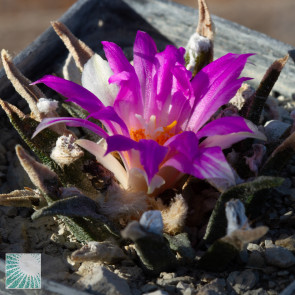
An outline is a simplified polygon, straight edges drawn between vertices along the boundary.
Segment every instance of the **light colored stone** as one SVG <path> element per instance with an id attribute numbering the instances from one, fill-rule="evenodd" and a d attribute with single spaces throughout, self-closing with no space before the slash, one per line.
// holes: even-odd
<path id="1" fill-rule="evenodd" d="M 254 243 L 249 243 L 247 246 L 247 250 L 251 252 L 254 251 L 262 251 L 262 250 L 261 246 L 258 245 Z"/>
<path id="2" fill-rule="evenodd" d="M 161 290 L 156 290 L 156 291 L 148 293 L 144 293 L 141 295 L 168 295 L 170 294 L 165 291 Z"/>
<path id="3" fill-rule="evenodd" d="M 274 246 L 267 248 L 266 249 L 265 253 L 265 257 L 267 264 L 279 267 L 280 268 L 287 268 L 295 264 L 295 256 L 288 249 L 278 246 Z"/>
<path id="4" fill-rule="evenodd" d="M 131 295 L 130 289 L 126 281 L 107 269 L 106 267 L 96 264 L 92 264 L 92 267 L 87 269 L 86 275 L 82 275 L 82 277 L 76 282 L 75 286 L 81 289 L 89 288 L 93 291 L 99 292 L 105 295 Z"/>
<path id="5" fill-rule="evenodd" d="M 198 295 L 225 295 L 229 294 L 225 291 L 226 281 L 223 279 L 215 279 L 210 283 L 202 287 L 197 294 Z"/>
<path id="6" fill-rule="evenodd" d="M 294 255 L 295 253 L 295 235 L 293 235 L 289 237 L 284 239 L 278 240 L 275 242 L 275 245 L 283 247 L 287 249 L 293 253 Z"/>
<path id="7" fill-rule="evenodd" d="M 243 295 L 268 295 L 268 293 L 264 290 L 261 288 L 254 290 L 250 290 L 244 293 Z"/>

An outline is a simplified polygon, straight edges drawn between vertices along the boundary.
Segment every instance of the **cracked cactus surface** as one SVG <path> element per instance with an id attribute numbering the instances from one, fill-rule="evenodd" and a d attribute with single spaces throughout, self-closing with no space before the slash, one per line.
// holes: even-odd
<path id="1" fill-rule="evenodd" d="M 46 216 L 58 216 L 81 243 L 89 243 L 72 256 L 80 261 L 98 259 L 97 248 L 107 249 L 105 261 L 117 261 L 110 256 L 118 254 L 118 261 L 127 254 L 118 249 L 127 243 L 133 243 L 143 269 L 150 273 L 156 273 L 173 268 L 180 263 L 195 263 L 195 248 L 191 243 L 188 229 L 192 222 L 208 223 L 206 233 L 199 245 L 206 248 L 212 245 L 196 266 L 214 270 L 214 262 L 222 250 L 228 254 L 216 269 L 224 268 L 244 244 L 260 237 L 266 233 L 267 227 L 254 229 L 236 225 L 235 230 L 226 233 L 227 223 L 236 224 L 226 216 L 225 205 L 233 199 L 237 199 L 244 203 L 247 215 L 251 215 L 251 203 L 259 197 L 259 191 L 281 185 L 283 179 L 275 177 L 273 170 L 283 167 L 294 152 L 292 146 L 294 134 L 287 134 L 285 141 L 279 143 L 270 150 L 265 148 L 266 136 L 257 126 L 266 100 L 289 57 L 278 60 L 268 69 L 258 88 L 250 98 L 238 109 L 231 100 L 250 77 L 241 77 L 243 67 L 252 65 L 247 63 L 253 53 L 239 54 L 231 53 L 214 60 L 213 55 L 214 34 L 212 21 L 205 0 L 199 0 L 199 26 L 185 48 L 169 45 L 160 53 L 151 36 L 145 32 L 137 31 L 133 48 L 133 60 L 129 61 L 117 44 L 107 41 L 102 42 L 107 61 L 95 53 L 84 43 L 77 39 L 61 22 L 53 22 L 52 26 L 67 48 L 77 67 L 73 72 L 68 72 L 62 77 L 48 74 L 32 83 L 15 67 L 9 54 L 3 49 L 2 59 L 6 73 L 16 90 L 29 104 L 31 114 L 24 114 L 14 106 L 2 100 L 1 105 L 14 127 L 43 164 L 33 158 L 20 146 L 16 147 L 17 155 L 36 188 L 19 190 L 0 196 L 0 205 L 32 207 L 36 210 L 31 218 L 36 219 Z M 68 112 L 69 116 L 60 117 L 58 113 L 58 102 L 46 97 L 37 86 L 42 83 L 63 96 L 63 113 Z M 252 152 L 265 151 L 263 159 L 257 155 L 255 165 L 251 162 L 255 158 L 246 158 L 245 147 Z M 229 203 L 235 213 L 247 220 L 241 204 Z M 201 209 L 208 199 L 214 200 L 212 208 Z M 206 187 L 212 196 L 202 196 L 201 187 Z M 199 207 L 199 216 L 192 216 L 195 206 Z M 211 213 L 210 219 L 206 219 L 205 209 Z M 78 136 L 73 126 L 81 128 Z M 234 160 L 230 156 L 233 152 L 236 156 Z M 74 81 L 68 80 L 75 75 Z"/>

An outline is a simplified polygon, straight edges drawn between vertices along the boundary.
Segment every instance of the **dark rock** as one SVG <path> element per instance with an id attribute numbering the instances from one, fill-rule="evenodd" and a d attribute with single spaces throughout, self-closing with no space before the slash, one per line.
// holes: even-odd
<path id="1" fill-rule="evenodd" d="M 271 246 L 273 247 L 266 248 L 265 253 L 266 262 L 270 265 L 276 266 L 280 268 L 286 268 L 291 266 L 295 264 L 295 256 L 288 249 L 278 246 Z"/>
<path id="2" fill-rule="evenodd" d="M 243 294 L 247 291 L 251 289 L 257 284 L 258 280 L 258 276 L 255 271 L 250 270 L 246 270 L 242 272 L 240 272 L 236 271 L 231 273 L 227 279 L 227 281 L 238 294 Z"/>

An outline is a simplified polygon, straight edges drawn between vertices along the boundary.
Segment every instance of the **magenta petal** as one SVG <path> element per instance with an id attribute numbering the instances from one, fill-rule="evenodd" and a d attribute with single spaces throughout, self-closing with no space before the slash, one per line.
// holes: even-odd
<path id="1" fill-rule="evenodd" d="M 90 113 L 96 110 L 98 110 L 104 106 L 96 96 L 86 89 L 79 85 L 73 82 L 55 76 L 47 75 L 42 78 L 31 84 L 43 83 L 64 96 L 69 99 L 66 101 L 71 101 L 77 104 L 86 110 Z"/>
<path id="2" fill-rule="evenodd" d="M 110 136 L 106 139 L 107 145 L 107 149 L 106 154 L 107 154 L 114 151 L 118 151 L 118 152 L 122 151 L 126 151 L 132 149 L 138 149 L 138 142 L 135 141 L 129 138 L 122 135 L 112 135 L 114 136 Z"/>
<path id="3" fill-rule="evenodd" d="M 166 140 L 165 146 L 169 148 L 172 154 L 176 152 L 187 156 L 188 159 L 193 159 L 196 154 L 197 154 L 198 150 L 198 139 L 194 132 L 189 131 L 185 131 L 181 133 L 175 136 L 174 136 L 167 141 Z"/>
<path id="4" fill-rule="evenodd" d="M 139 145 L 138 147 L 140 154 L 140 161 L 142 165 L 143 166 L 148 178 L 148 182 L 150 183 L 155 174 L 159 171 L 159 166 L 164 159 L 168 151 L 168 148 L 160 145 L 156 142 L 152 140 L 147 140 L 143 139 L 139 141 Z"/>
<path id="5" fill-rule="evenodd" d="M 174 155 L 166 161 L 162 167 L 168 166 L 173 167 L 180 171 L 180 172 L 192 175 L 200 179 L 206 179 L 213 185 L 218 188 L 222 188 L 230 186 L 235 184 L 235 178 L 233 172 L 226 159 L 222 151 L 219 147 L 213 147 L 209 148 L 200 148 L 198 152 L 192 159 L 189 154 L 183 154 L 179 153 Z"/>
<path id="6" fill-rule="evenodd" d="M 40 132 L 44 129 L 58 123 L 64 123 L 68 126 L 73 127 L 83 127 L 88 129 L 94 132 L 100 136 L 104 138 L 108 137 L 108 134 L 100 127 L 95 124 L 84 119 L 75 118 L 67 117 L 59 117 L 55 118 L 47 118 L 43 119 L 41 123 L 37 126 L 37 128 L 32 137 L 34 137 Z"/>
<path id="7" fill-rule="evenodd" d="M 141 88 L 141 92 L 142 96 L 145 101 L 150 101 L 153 96 L 153 74 L 152 72 L 155 60 L 155 55 L 157 51 L 156 45 L 152 38 L 146 33 L 138 30 L 136 37 L 133 50 L 134 59 L 133 60 L 134 68 L 138 77 Z"/>
<path id="8" fill-rule="evenodd" d="M 125 123 L 124 122 L 117 114 L 111 106 L 109 106 L 104 108 L 103 108 L 97 112 L 95 112 L 89 115 L 89 117 L 92 117 L 98 120 L 104 120 L 116 122 L 122 129 L 123 133 L 125 133 L 125 135 L 129 134 L 128 131 L 128 129 Z"/>
<path id="9" fill-rule="evenodd" d="M 147 175 L 149 184 L 155 174 L 159 171 L 159 166 L 167 153 L 168 149 L 167 147 L 160 146 L 158 143 L 152 140 L 145 140 L 143 139 L 138 142 L 124 136 L 120 135 L 113 135 L 115 136 L 110 136 L 106 139 L 107 145 L 107 149 L 106 154 L 115 151 L 119 152 L 134 149 L 138 151 L 140 155 L 140 161 Z"/>
<path id="10" fill-rule="evenodd" d="M 244 118 L 236 116 L 232 116 L 234 117 L 223 117 L 215 120 L 205 125 L 197 134 L 198 138 L 200 139 L 203 137 L 211 136 L 216 135 L 223 135 L 232 133 L 247 132 L 253 133 L 253 132 L 248 126 Z"/>
<path id="11" fill-rule="evenodd" d="M 112 42 L 104 41 L 100 43 L 102 43 L 105 53 L 107 59 L 111 68 L 115 75 L 116 74 L 122 72 L 122 71 L 133 72 L 134 70 L 132 66 L 128 60 L 125 56 L 122 49 L 116 44 Z"/>
<path id="12" fill-rule="evenodd" d="M 120 88 L 114 103 L 114 108 L 118 115 L 125 121 L 126 125 L 130 127 L 133 123 L 132 118 L 132 114 L 141 114 L 143 111 L 143 102 L 141 94 L 141 90 L 138 78 L 134 69 L 125 56 L 121 48 L 117 45 L 111 42 L 102 42 L 107 59 L 111 68 L 115 75 L 110 77 L 109 82 L 113 83 L 116 82 Z"/>
<path id="13" fill-rule="evenodd" d="M 221 181 L 225 182 L 230 186 L 235 184 L 235 178 L 233 172 L 226 159 L 220 147 L 212 147 L 200 149 L 198 156 L 194 161 L 194 170 L 193 175 L 198 178 L 202 179 L 206 179 L 214 183 L 214 182 Z"/>
<path id="14" fill-rule="evenodd" d="M 192 81 L 192 85 L 195 95 L 195 101 L 193 105 L 193 111 L 188 126 L 190 130 L 197 132 L 219 108 L 220 107 L 228 102 L 235 94 L 243 82 L 249 80 L 249 78 L 243 78 L 237 79 L 240 75 L 247 61 L 248 57 L 253 54 L 248 54 L 240 55 L 231 53 L 222 57 L 211 63 L 200 71 L 194 78 Z"/>

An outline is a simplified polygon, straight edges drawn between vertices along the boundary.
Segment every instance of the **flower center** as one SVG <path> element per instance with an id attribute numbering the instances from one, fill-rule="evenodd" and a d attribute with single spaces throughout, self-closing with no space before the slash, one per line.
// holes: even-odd
<path id="1" fill-rule="evenodd" d="M 150 132 L 150 130 L 143 129 L 145 128 L 135 129 L 131 128 L 130 133 L 130 138 L 138 142 L 141 139 L 150 139 L 155 140 L 158 144 L 163 145 L 170 138 L 175 135 L 175 131 L 172 129 L 176 126 L 177 122 L 176 120 L 167 126 L 158 128 L 152 132 Z"/>

